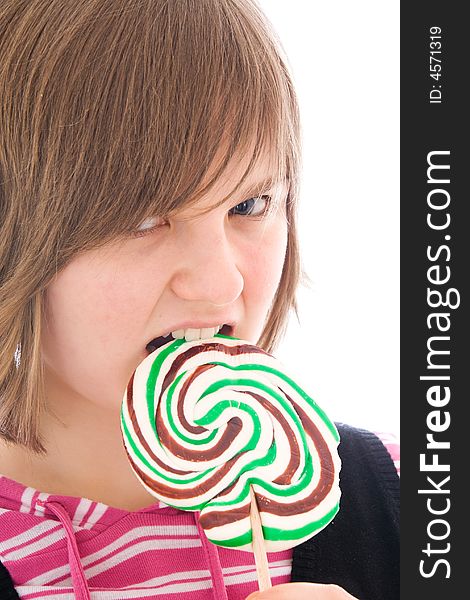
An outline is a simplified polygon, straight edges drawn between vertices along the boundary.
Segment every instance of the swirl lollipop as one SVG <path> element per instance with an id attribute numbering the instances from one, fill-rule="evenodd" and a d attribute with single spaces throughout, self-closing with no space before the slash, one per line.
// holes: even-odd
<path id="1" fill-rule="evenodd" d="M 121 424 L 124 444 L 133 470 L 147 490 L 166 504 L 183 510 L 200 511 L 200 522 L 209 540 L 218 545 L 252 551 L 252 529 L 250 517 L 250 494 L 254 492 L 267 551 L 279 551 L 299 544 L 317 533 L 329 523 L 338 511 L 340 492 L 338 483 L 340 464 L 337 449 L 339 438 L 335 427 L 325 414 L 299 386 L 283 372 L 277 360 L 256 346 L 235 338 L 218 335 L 213 338 L 193 341 L 174 340 L 153 352 L 138 366 L 129 383 L 122 403 Z"/>

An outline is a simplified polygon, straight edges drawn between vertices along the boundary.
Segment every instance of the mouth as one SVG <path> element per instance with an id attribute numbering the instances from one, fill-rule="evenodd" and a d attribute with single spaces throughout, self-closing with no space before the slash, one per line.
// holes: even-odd
<path id="1" fill-rule="evenodd" d="M 174 333 L 178 335 L 175 338 L 172 333 L 164 336 L 160 336 L 151 340 L 146 346 L 146 349 L 149 354 L 164 345 L 176 339 L 186 338 L 187 341 L 194 341 L 198 339 L 206 339 L 208 335 L 204 335 L 204 330 L 186 329 L 188 330 L 180 330 Z M 233 325 L 224 324 L 217 333 L 230 337 L 233 333 Z M 212 333 L 211 337 L 216 334 Z M 199 334 L 195 333 L 199 330 Z M 192 339 L 188 339 L 189 336 Z"/>

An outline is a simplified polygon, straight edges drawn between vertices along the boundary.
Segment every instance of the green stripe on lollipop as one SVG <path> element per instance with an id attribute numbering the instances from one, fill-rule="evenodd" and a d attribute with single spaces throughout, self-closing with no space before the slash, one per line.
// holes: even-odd
<path id="1" fill-rule="evenodd" d="M 309 536 L 313 533 L 324 528 L 334 517 L 337 513 L 339 509 L 339 503 L 337 503 L 328 513 L 321 518 L 297 529 L 289 530 L 275 528 L 262 526 L 264 539 L 267 541 L 289 541 L 287 540 L 297 541 Z M 219 540 L 210 537 L 210 529 L 206 531 L 206 535 L 211 542 L 219 546 L 236 548 L 248 544 L 252 543 L 252 532 L 251 528 L 242 535 L 227 539 Z"/>
<path id="2" fill-rule="evenodd" d="M 268 527 L 262 527 L 266 539 L 274 541 L 280 539 L 295 539 L 297 540 L 310 535 L 316 531 L 325 527 L 332 520 L 339 510 L 339 501 L 331 510 L 318 520 L 310 522 L 302 527 L 290 530 Z"/>

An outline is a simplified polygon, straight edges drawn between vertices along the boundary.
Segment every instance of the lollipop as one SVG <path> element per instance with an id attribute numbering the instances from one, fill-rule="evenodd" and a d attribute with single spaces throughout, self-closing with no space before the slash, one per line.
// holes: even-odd
<path id="1" fill-rule="evenodd" d="M 209 339 L 192 341 L 174 340 L 155 350 L 138 366 L 129 382 L 122 404 L 121 423 L 124 444 L 133 470 L 148 491 L 166 504 L 183 510 L 200 511 L 200 522 L 209 540 L 218 545 L 252 551 L 252 527 L 250 517 L 250 496 L 255 495 L 266 551 L 278 551 L 292 547 L 315 535 L 333 519 L 339 508 L 339 476 L 340 462 L 337 452 L 339 437 L 334 425 L 310 397 L 285 373 L 277 360 L 261 349 L 242 340 L 220 335 Z"/>

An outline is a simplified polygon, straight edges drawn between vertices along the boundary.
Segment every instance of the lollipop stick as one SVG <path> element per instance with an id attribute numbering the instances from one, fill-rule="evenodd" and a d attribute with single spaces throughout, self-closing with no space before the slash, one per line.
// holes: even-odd
<path id="1" fill-rule="evenodd" d="M 250 491 L 251 507 L 250 511 L 251 525 L 253 538 L 252 543 L 257 573 L 259 588 L 260 591 L 264 591 L 272 587 L 269 571 L 264 539 L 259 512 L 255 495 L 251 486 L 250 487 Z"/>

